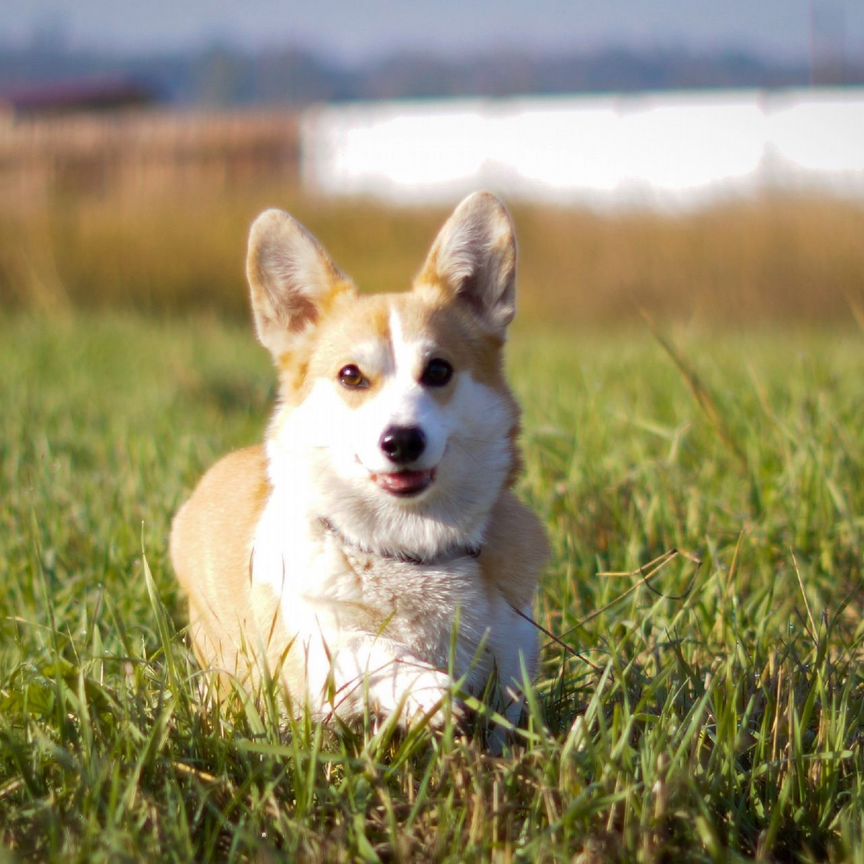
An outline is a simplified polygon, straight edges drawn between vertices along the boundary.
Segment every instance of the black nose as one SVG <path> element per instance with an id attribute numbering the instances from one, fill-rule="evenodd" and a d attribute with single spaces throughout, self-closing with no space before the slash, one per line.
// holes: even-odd
<path id="1" fill-rule="evenodd" d="M 425 448 L 426 440 L 424 432 L 418 427 L 408 427 L 392 426 L 385 430 L 379 442 L 381 448 L 390 461 L 400 465 L 412 462 L 420 456 Z"/>

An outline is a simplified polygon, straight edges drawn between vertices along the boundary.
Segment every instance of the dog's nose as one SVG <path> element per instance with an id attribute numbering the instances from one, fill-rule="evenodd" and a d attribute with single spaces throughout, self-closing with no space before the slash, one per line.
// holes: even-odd
<path id="1" fill-rule="evenodd" d="M 379 443 L 382 450 L 391 462 L 401 465 L 413 462 L 423 453 L 426 443 L 426 438 L 422 429 L 418 427 L 411 427 L 391 426 L 386 429 L 382 435 Z"/>

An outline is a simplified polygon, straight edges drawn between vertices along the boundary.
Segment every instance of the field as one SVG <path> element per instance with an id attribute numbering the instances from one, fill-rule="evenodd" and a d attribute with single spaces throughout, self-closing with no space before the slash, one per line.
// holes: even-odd
<path id="1" fill-rule="evenodd" d="M 547 524 L 554 550 L 536 611 L 537 622 L 568 645 L 544 637 L 543 668 L 513 750 L 495 759 L 453 729 L 393 736 L 362 723 L 341 732 L 282 718 L 277 691 L 259 706 L 240 699 L 222 709 L 202 703 L 166 549 L 169 519 L 205 467 L 227 449 L 260 439 L 273 395 L 273 374 L 242 313 L 242 220 L 262 202 L 256 197 L 222 212 L 190 207 L 163 224 L 164 209 L 113 211 L 103 202 L 73 202 L 74 221 L 57 210 L 5 216 L 0 272 L 11 307 L 0 318 L 0 833 L 12 860 L 103 861 L 175 860 L 726 861 L 864 861 L 864 622 L 862 618 L 864 507 L 864 336 L 856 320 L 862 294 L 860 209 L 821 202 L 766 202 L 679 220 L 645 216 L 617 219 L 562 213 L 522 212 L 524 315 L 510 346 L 509 369 L 524 408 L 525 473 L 518 488 Z M 372 287 L 391 287 L 417 267 L 440 214 L 392 214 L 299 202 L 304 216 L 352 273 Z"/>
<path id="2" fill-rule="evenodd" d="M 251 221 L 265 207 L 278 206 L 291 211 L 324 241 L 336 260 L 367 290 L 400 290 L 408 286 L 446 212 L 421 209 L 392 210 L 380 204 L 333 201 L 302 196 L 290 182 L 276 179 L 267 187 L 245 185 L 224 191 L 219 174 L 177 183 L 175 193 L 161 188 L 94 195 L 0 196 L 0 300 L 1 304 L 51 314 L 81 307 L 142 309 L 152 313 L 207 310 L 239 318 L 248 315 L 243 273 L 245 238 Z M 521 317 L 575 324 L 641 322 L 641 308 L 662 319 L 751 326 L 765 321 L 823 323 L 850 319 L 850 308 L 864 309 L 864 208 L 851 202 L 776 196 L 729 204 L 688 216 L 641 212 L 610 215 L 523 205 L 514 207 L 521 251 Z"/>

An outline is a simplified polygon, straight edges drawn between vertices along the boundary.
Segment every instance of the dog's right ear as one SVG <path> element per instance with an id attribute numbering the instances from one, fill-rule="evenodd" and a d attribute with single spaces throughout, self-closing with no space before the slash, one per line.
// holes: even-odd
<path id="1" fill-rule="evenodd" d="M 355 290 L 353 284 L 336 266 L 312 234 L 286 212 L 276 209 L 269 209 L 258 216 L 250 230 L 246 267 L 257 334 L 260 341 L 271 353 L 276 360 L 293 349 L 306 331 L 313 327 L 328 304 L 339 293 Z"/>

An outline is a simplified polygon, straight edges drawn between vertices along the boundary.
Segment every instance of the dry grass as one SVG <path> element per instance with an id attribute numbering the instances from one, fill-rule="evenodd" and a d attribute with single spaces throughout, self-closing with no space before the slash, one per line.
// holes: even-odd
<path id="1" fill-rule="evenodd" d="M 645 310 L 661 318 L 741 323 L 775 320 L 794 322 L 851 320 L 853 307 L 864 299 L 864 207 L 835 200 L 773 197 L 729 204 L 700 213 L 677 217 L 649 213 L 613 215 L 518 205 L 514 209 L 521 243 L 523 317 L 567 323 L 628 320 Z M 44 310 L 115 306 L 161 311 L 208 308 L 232 314 L 247 314 L 242 262 L 249 221 L 266 205 L 288 208 L 319 235 L 341 265 L 367 290 L 399 289 L 409 284 L 446 210 L 394 209 L 375 203 L 320 200 L 302 196 L 290 181 L 274 182 L 266 188 L 217 188 L 203 181 L 179 190 L 46 198 L 38 207 L 8 200 L 0 205 L 0 299 L 4 304 Z"/>
<path id="2" fill-rule="evenodd" d="M 699 317 L 742 324 L 767 319 L 785 321 L 829 321 L 850 317 L 849 298 L 864 297 L 864 208 L 846 202 L 776 196 L 729 204 L 700 213 L 676 217 L 648 214 L 602 217 L 585 213 L 529 211 L 518 213 L 524 254 L 523 282 L 532 287 L 531 305 L 546 318 L 565 310 L 570 319 L 614 319 L 631 317 L 639 307 L 665 319 Z"/>

